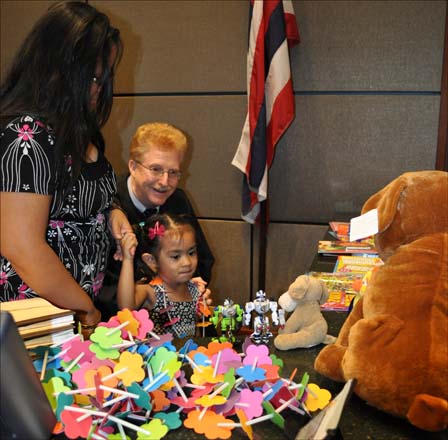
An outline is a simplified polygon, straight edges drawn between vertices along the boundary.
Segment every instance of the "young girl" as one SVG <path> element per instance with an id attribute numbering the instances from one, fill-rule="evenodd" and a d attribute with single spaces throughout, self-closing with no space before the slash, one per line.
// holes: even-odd
<path id="1" fill-rule="evenodd" d="M 191 281 L 198 263 L 196 238 L 194 229 L 186 216 L 174 216 L 167 214 L 153 215 L 146 223 L 141 223 L 136 229 L 136 234 L 127 233 L 121 241 L 123 260 L 118 285 L 117 299 L 119 308 L 137 309 L 143 307 L 151 310 L 151 318 L 154 323 L 154 333 L 161 334 L 169 332 L 178 337 L 191 336 L 195 334 L 197 307 L 201 294 L 197 285 Z M 135 255 L 130 251 L 137 245 Z M 154 274 L 158 275 L 150 282 L 146 281 L 153 278 Z M 134 279 L 141 279 L 135 283 Z"/>

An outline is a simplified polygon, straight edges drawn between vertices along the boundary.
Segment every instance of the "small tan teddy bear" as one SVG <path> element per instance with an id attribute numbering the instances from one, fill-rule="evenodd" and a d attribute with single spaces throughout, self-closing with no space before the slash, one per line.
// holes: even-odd
<path id="1" fill-rule="evenodd" d="M 298 348 L 308 348 L 323 343 L 327 344 L 335 342 L 335 337 L 327 335 L 328 325 L 320 310 L 320 305 L 327 301 L 329 294 L 326 285 L 322 280 L 306 275 L 300 275 L 289 287 L 288 291 L 281 295 L 278 301 L 280 307 L 287 312 L 293 312 L 289 317 L 283 329 L 279 329 L 278 335 L 274 340 L 275 347 L 280 350 L 288 350 Z"/>

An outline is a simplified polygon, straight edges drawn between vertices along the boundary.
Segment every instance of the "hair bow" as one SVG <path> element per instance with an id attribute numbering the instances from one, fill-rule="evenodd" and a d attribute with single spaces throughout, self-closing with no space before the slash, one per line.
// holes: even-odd
<path id="1" fill-rule="evenodd" d="M 160 236 L 161 237 L 163 236 L 165 231 L 165 227 L 162 225 L 160 225 L 159 221 L 157 221 L 154 226 L 154 228 L 149 228 L 149 234 L 148 232 L 149 239 L 153 240 L 156 236 Z"/>

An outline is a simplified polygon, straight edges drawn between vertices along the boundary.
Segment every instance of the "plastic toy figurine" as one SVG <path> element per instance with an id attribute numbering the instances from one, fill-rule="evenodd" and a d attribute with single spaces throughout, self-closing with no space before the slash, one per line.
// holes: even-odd
<path id="1" fill-rule="evenodd" d="M 234 304 L 231 299 L 225 299 L 223 305 L 216 306 L 214 309 L 213 316 L 209 319 L 215 327 L 219 335 L 218 341 L 222 342 L 235 342 L 235 337 L 232 332 L 237 331 L 243 318 L 243 310 L 239 304 Z"/>
<path id="2" fill-rule="evenodd" d="M 265 343 L 263 344 L 268 344 L 273 335 L 270 329 L 270 323 L 267 314 L 270 310 L 271 314 L 272 323 L 277 326 L 283 327 L 285 324 L 285 317 L 284 310 L 278 308 L 277 302 L 269 300 L 263 290 L 259 290 L 256 294 L 256 300 L 245 304 L 244 324 L 247 326 L 250 325 L 253 310 L 256 314 L 253 324 L 254 331 L 250 336 L 251 340 L 256 344 Z"/>

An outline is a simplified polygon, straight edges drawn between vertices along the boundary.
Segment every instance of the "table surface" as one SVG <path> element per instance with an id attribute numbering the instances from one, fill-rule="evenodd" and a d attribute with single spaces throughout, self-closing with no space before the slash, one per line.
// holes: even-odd
<path id="1" fill-rule="evenodd" d="M 369 405 L 353 393 L 345 406 L 339 425 L 339 429 L 334 438 L 338 440 L 442 440 L 448 439 L 447 431 L 435 433 L 428 432 L 417 429 L 406 421 L 383 412 Z M 276 349 L 271 341 L 269 345 L 270 352 L 283 360 L 284 366 L 280 376 L 285 378 L 289 377 L 294 369 L 298 369 L 294 380 L 299 381 L 305 371 L 310 375 L 310 382 L 328 390 L 334 398 L 342 388 L 344 384 L 335 382 L 322 376 L 314 370 L 314 361 L 318 354 L 324 346 L 322 344 L 311 348 L 282 351 Z M 309 420 L 306 416 L 301 416 L 285 408 L 281 415 L 285 417 L 285 431 L 268 421 L 253 425 L 253 440 L 281 440 L 286 439 L 295 440 L 298 430 Z M 347 316 L 347 312 L 324 311 L 323 314 L 328 324 L 328 333 L 336 337 Z M 184 427 L 170 432 L 164 438 L 180 440 L 204 440 L 206 437 Z M 316 255 L 310 269 L 315 271 L 332 272 L 336 258 Z M 248 439 L 246 435 L 239 427 L 232 431 L 231 439 Z M 207 345 L 211 338 L 200 338 L 195 341 L 200 345 Z M 244 340 L 245 335 L 238 335 L 239 343 Z M 237 342 L 235 349 L 240 349 Z M 56 436 L 57 440 L 64 437 Z"/>
<path id="2" fill-rule="evenodd" d="M 417 429 L 405 420 L 383 412 L 369 405 L 353 393 L 345 407 L 340 421 L 339 428 L 334 440 L 448 440 L 447 432 L 431 433 Z M 271 342 L 269 346 L 270 352 L 283 360 L 284 364 L 281 376 L 286 378 L 297 368 L 295 380 L 299 380 L 305 371 L 310 375 L 310 381 L 331 392 L 334 398 L 345 384 L 335 382 L 321 375 L 314 370 L 314 361 L 318 354 L 324 346 L 323 344 L 311 348 L 282 351 L 276 349 Z M 281 440 L 285 439 L 294 440 L 298 431 L 309 419 L 286 409 L 282 413 L 285 419 L 285 430 L 282 430 L 271 422 L 267 421 L 253 425 L 254 440 Z M 347 312 L 324 311 L 323 314 L 328 324 L 328 333 L 336 337 L 347 316 Z M 316 254 L 310 269 L 315 271 L 332 272 L 336 258 Z M 182 428 L 168 434 L 166 438 L 172 438 L 178 440 L 189 440 L 206 439 L 203 435 L 197 434 L 193 431 Z M 246 435 L 239 427 L 232 431 L 231 439 L 248 439 Z M 201 345 L 207 345 L 207 339 L 196 341 Z M 239 335 L 240 342 L 244 339 L 244 335 Z"/>
<path id="3" fill-rule="evenodd" d="M 338 430 L 334 440 L 448 440 L 448 431 L 433 433 L 419 430 L 406 421 L 383 412 L 369 405 L 356 395 L 352 394 L 342 414 Z M 296 381 L 306 372 L 310 375 L 310 381 L 331 392 L 333 398 L 341 390 L 344 384 L 333 381 L 321 375 L 314 370 L 314 360 L 325 345 L 322 344 L 311 348 L 282 351 L 276 349 L 271 342 L 269 346 L 271 352 L 283 360 L 284 366 L 281 376 L 288 377 L 297 368 Z M 309 420 L 287 409 L 281 413 L 285 418 L 285 431 L 268 421 L 253 425 L 254 440 L 263 440 L 267 439 L 278 440 L 286 439 L 295 440 L 298 430 Z M 328 324 L 328 334 L 337 336 L 341 327 L 347 316 L 347 312 L 324 311 L 323 314 Z M 337 256 L 327 256 L 316 254 L 309 270 L 323 272 L 332 272 Z M 183 428 L 171 433 L 168 437 L 179 439 L 204 439 L 205 437 Z M 246 434 L 238 428 L 232 431 L 231 439 L 247 439 Z M 328 233 L 324 239 L 333 239 Z"/>
<path id="4" fill-rule="evenodd" d="M 336 439 L 351 440 L 373 439 L 378 440 L 447 440 L 447 432 L 431 433 L 417 429 L 406 421 L 380 411 L 366 403 L 353 393 L 346 406 L 342 415 Z M 284 364 L 281 376 L 287 378 L 297 368 L 295 380 L 299 380 L 305 371 L 310 375 L 310 382 L 330 391 L 333 397 L 341 390 L 344 384 L 335 382 L 322 376 L 314 370 L 314 360 L 324 346 L 320 345 L 311 348 L 282 351 L 276 349 L 271 342 L 269 346 L 270 352 L 283 360 Z M 298 431 L 309 419 L 286 409 L 282 413 L 286 420 L 284 431 L 269 421 L 253 425 L 254 440 L 264 440 L 268 439 L 277 440 L 287 439 L 294 440 Z M 323 312 L 329 326 L 328 334 L 337 335 L 347 316 L 346 312 L 332 312 Z M 171 433 L 165 438 L 188 439 L 205 439 L 205 437 L 187 429 L 182 428 Z M 231 439 L 248 439 L 241 429 L 237 428 L 232 431 Z M 199 345 L 206 345 L 208 340 L 198 340 Z M 234 347 L 238 349 L 238 344 Z"/>
<path id="5" fill-rule="evenodd" d="M 417 429 L 406 421 L 387 414 L 367 404 L 353 393 L 345 407 L 340 420 L 339 429 L 334 440 L 447 440 L 447 432 L 431 433 Z M 287 351 L 276 350 L 271 340 L 268 350 L 284 361 L 284 366 L 281 372 L 281 377 L 288 378 L 296 368 L 298 370 L 294 379 L 298 382 L 306 371 L 310 377 L 310 383 L 314 383 L 327 390 L 335 397 L 345 384 L 335 382 L 322 376 L 314 370 L 314 360 L 324 345 L 320 345 L 310 348 L 295 349 Z M 285 431 L 267 420 L 253 426 L 253 440 L 282 440 L 286 439 L 294 440 L 300 428 L 309 421 L 308 417 L 299 415 L 286 408 L 281 414 L 285 419 Z M 347 316 L 346 312 L 323 311 L 323 314 L 329 325 L 328 333 L 336 336 Z M 169 432 L 164 438 L 180 440 L 204 440 L 206 437 L 191 430 L 183 427 Z M 237 428 L 232 431 L 231 439 L 244 439 L 248 438 L 241 428 Z M 212 339 L 211 338 L 195 338 L 195 342 L 199 345 L 207 345 Z M 237 335 L 238 340 L 234 347 L 239 350 L 246 335 Z M 52 440 L 66 440 L 64 434 L 55 436 Z M 181 346 L 184 341 L 173 341 Z M 133 438 L 133 432 L 129 431 L 129 435 Z"/>

